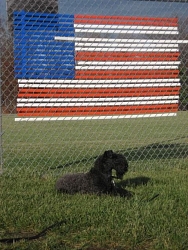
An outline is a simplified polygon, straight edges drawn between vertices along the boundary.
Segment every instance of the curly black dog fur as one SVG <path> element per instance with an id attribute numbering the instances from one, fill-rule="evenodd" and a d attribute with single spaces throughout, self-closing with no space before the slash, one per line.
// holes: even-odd
<path id="1" fill-rule="evenodd" d="M 125 157 L 121 154 L 114 153 L 112 150 L 104 151 L 104 154 L 98 157 L 94 163 L 94 167 L 91 168 L 89 172 L 85 173 L 66 174 L 56 181 L 56 189 L 61 192 L 66 193 L 73 194 L 78 193 L 87 193 L 104 194 L 119 195 L 125 197 L 130 197 L 132 196 L 130 192 L 120 187 L 117 187 L 112 179 L 115 178 L 122 179 L 124 174 L 128 171 L 128 163 Z M 112 172 L 113 168 L 116 172 L 116 177 L 112 176 Z"/>

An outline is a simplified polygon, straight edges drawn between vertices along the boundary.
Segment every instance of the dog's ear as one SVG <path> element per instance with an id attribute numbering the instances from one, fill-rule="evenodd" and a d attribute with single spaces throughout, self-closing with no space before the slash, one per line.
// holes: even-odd
<path id="1" fill-rule="evenodd" d="M 105 157 L 103 158 L 112 158 L 114 153 L 113 152 L 112 150 L 107 150 L 109 151 L 105 151 L 103 156 Z"/>

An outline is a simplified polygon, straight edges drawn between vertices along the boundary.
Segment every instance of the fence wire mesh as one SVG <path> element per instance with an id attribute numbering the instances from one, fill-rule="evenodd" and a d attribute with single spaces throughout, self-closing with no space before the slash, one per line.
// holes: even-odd
<path id="1" fill-rule="evenodd" d="M 0 66 L 1 78 L 1 109 L 3 160 L 2 165 L 5 172 L 11 173 L 22 171 L 41 173 L 65 170 L 71 172 L 90 168 L 95 158 L 108 149 L 125 154 L 132 169 L 137 167 L 168 166 L 178 165 L 183 166 L 187 165 L 188 145 L 188 111 L 188 44 L 188 4 L 183 1 L 110 1 L 106 0 L 90 1 L 51 0 L 39 1 L 3 0 L 0 4 L 1 62 Z"/>

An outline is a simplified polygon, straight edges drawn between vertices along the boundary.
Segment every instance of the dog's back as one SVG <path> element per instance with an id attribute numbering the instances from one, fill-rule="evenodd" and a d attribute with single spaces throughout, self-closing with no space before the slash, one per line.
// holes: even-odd
<path id="1" fill-rule="evenodd" d="M 86 177 L 84 173 L 76 173 L 74 174 L 66 174 L 62 176 L 62 177 L 58 179 L 55 186 L 57 190 L 63 193 L 68 193 L 73 194 L 77 192 L 80 192 L 83 188 L 82 189 L 83 181 L 85 182 Z"/>
<path id="2" fill-rule="evenodd" d="M 104 175 L 99 171 L 97 169 L 91 168 L 91 170 L 87 173 L 82 173 L 66 174 L 57 180 L 55 187 L 57 191 L 64 193 L 72 194 L 79 193 L 96 193 L 98 194 L 103 193 L 107 193 L 111 191 L 111 181 L 110 176 L 108 177 Z"/>

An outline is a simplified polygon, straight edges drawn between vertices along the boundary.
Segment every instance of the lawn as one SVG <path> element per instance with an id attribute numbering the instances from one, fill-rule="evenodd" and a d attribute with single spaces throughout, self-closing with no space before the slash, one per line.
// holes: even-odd
<path id="1" fill-rule="evenodd" d="M 60 121 L 38 122 L 14 122 L 14 116 L 3 116 L 3 165 L 4 171 L 15 172 L 21 171 L 27 169 L 39 174 L 44 173 L 50 169 L 61 165 L 69 167 L 68 171 L 75 171 L 75 167 L 86 168 L 91 166 L 95 158 L 106 150 L 111 149 L 125 154 L 129 161 L 131 168 L 136 167 L 142 163 L 142 167 L 150 167 L 154 165 L 170 166 L 179 164 L 179 159 L 184 159 L 188 154 L 188 112 L 179 112 L 176 117 L 147 118 L 133 119 L 99 120 L 75 121 Z"/>
<path id="2" fill-rule="evenodd" d="M 179 112 L 177 117 L 123 120 L 47 122 L 14 122 L 14 116 L 3 116 L 3 173 L 0 177 L 0 239 L 32 235 L 36 234 L 52 224 L 63 220 L 62 224 L 51 229 L 43 236 L 36 240 L 15 242 L 14 244 L 0 244 L 0 249 L 63 249 L 72 250 L 76 249 L 99 250 L 130 250 L 159 249 L 184 250 L 188 249 L 188 208 L 187 204 L 188 176 L 188 112 Z M 126 155 L 129 161 L 129 171 L 119 185 L 136 193 L 130 201 L 123 198 L 104 195 L 99 197 L 95 195 L 68 195 L 58 194 L 54 189 L 54 184 L 59 175 L 69 172 L 87 171 L 92 165 L 97 155 L 101 153 L 106 149 L 112 149 Z"/>

